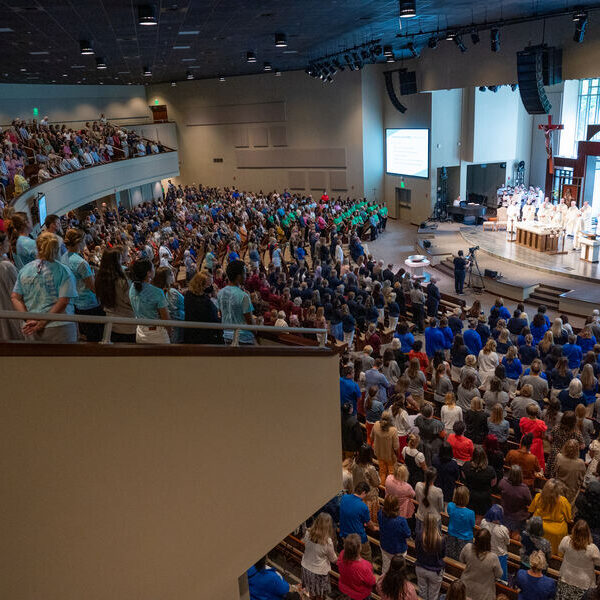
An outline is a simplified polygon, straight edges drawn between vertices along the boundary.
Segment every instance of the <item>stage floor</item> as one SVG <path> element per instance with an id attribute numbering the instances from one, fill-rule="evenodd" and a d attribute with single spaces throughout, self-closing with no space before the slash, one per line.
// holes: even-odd
<path id="1" fill-rule="evenodd" d="M 480 246 L 481 251 L 505 261 L 537 270 L 581 280 L 598 283 L 600 279 L 600 263 L 590 263 L 580 260 L 580 251 L 573 251 L 573 239 L 568 237 L 565 246 L 566 254 L 555 254 L 543 253 L 506 241 L 506 231 L 493 232 L 488 230 L 484 231 L 481 226 L 462 226 L 459 233 L 470 246 Z"/>

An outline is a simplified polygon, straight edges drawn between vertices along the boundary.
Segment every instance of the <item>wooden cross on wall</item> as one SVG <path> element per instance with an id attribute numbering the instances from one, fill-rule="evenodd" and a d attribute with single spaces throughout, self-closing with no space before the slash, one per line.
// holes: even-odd
<path id="1" fill-rule="evenodd" d="M 548 164 L 548 173 L 553 175 L 554 171 L 553 155 L 552 140 L 552 133 L 555 131 L 564 129 L 564 125 L 560 124 L 552 124 L 552 116 L 548 114 L 548 124 L 540 124 L 538 127 L 539 129 L 544 131 L 547 156 Z"/>

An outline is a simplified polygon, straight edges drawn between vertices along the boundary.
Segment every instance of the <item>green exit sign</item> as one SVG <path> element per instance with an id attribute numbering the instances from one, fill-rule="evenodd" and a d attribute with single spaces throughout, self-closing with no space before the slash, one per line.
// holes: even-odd
<path id="1" fill-rule="evenodd" d="M 159 104 L 159 100 L 157 99 L 155 99 L 154 104 L 157 105 Z"/>
<path id="2" fill-rule="evenodd" d="M 39 114 L 39 109 L 34 107 L 33 110 L 33 115 L 37 117 Z"/>
<path id="3" fill-rule="evenodd" d="M 401 188 L 405 188 L 405 184 L 404 180 L 401 180 L 400 185 Z"/>

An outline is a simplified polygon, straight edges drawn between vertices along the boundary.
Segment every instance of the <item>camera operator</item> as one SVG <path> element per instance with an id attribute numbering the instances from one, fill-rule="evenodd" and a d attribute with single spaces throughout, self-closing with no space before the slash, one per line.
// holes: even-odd
<path id="1" fill-rule="evenodd" d="M 463 290 L 466 273 L 467 264 L 467 260 L 464 258 L 464 254 L 462 250 L 458 250 L 458 256 L 454 258 L 453 262 L 454 264 L 454 273 L 455 293 L 459 295 L 463 295 Z"/>

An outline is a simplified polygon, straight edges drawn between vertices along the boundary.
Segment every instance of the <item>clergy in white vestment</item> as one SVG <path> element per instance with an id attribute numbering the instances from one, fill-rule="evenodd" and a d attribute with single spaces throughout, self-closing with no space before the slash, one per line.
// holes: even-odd
<path id="1" fill-rule="evenodd" d="M 576 205 L 576 201 L 571 201 L 570 205 L 567 211 L 565 219 L 566 235 L 570 236 L 574 235 L 575 226 L 576 222 L 579 217 L 579 210 Z"/>
<path id="2" fill-rule="evenodd" d="M 558 208 L 562 215 L 564 221 L 566 214 L 568 210 L 568 206 L 564 198 L 561 198 L 558 205 Z"/>
<path id="3" fill-rule="evenodd" d="M 585 217 L 583 214 L 583 212 L 578 210 L 578 215 L 576 219 L 575 218 L 573 233 L 574 237 L 574 241 L 573 245 L 574 249 L 579 250 L 581 246 L 582 231 L 585 230 Z"/>
<path id="4" fill-rule="evenodd" d="M 540 223 L 544 224 L 548 222 L 552 210 L 552 206 L 549 202 L 548 198 L 547 197 L 539 208 L 537 214 L 537 218 Z"/>
<path id="5" fill-rule="evenodd" d="M 523 207 L 522 212 L 522 217 L 523 221 L 528 222 L 534 221 L 535 219 L 536 208 L 533 200 L 529 199 Z"/>
<path id="6" fill-rule="evenodd" d="M 592 227 L 592 207 L 590 206 L 588 201 L 584 201 L 581 211 L 582 215 L 584 219 L 584 223 L 583 230 L 587 231 L 591 231 Z"/>
<path id="7" fill-rule="evenodd" d="M 513 241 L 516 237 L 516 225 L 519 219 L 521 210 L 520 207 L 520 203 L 514 200 L 507 206 L 507 241 Z"/>

